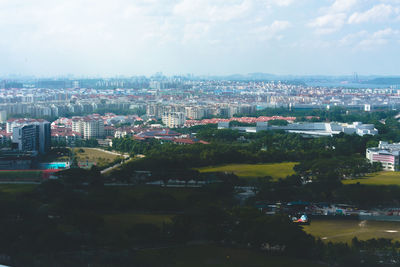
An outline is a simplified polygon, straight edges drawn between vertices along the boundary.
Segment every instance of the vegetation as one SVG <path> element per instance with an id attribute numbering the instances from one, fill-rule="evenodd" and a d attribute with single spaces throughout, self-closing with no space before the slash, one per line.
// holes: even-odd
<path id="1" fill-rule="evenodd" d="M 273 202 L 305 201 L 355 204 L 359 209 L 381 206 L 396 206 L 400 197 L 400 187 L 357 183 L 361 177 L 377 178 L 368 175 L 378 172 L 381 166 L 367 163 L 364 158 L 365 148 L 376 145 L 379 140 L 398 141 L 400 137 L 400 124 L 391 117 L 391 111 L 374 113 L 351 112 L 347 115 L 342 109 L 312 112 L 320 120 L 357 120 L 369 122 L 385 119 L 385 124 L 377 123 L 382 136 L 362 136 L 341 134 L 333 137 L 309 138 L 280 131 L 262 132 L 254 134 L 228 130 L 219 130 L 209 125 L 179 131 L 196 131 L 196 137 L 207 141 L 211 144 L 178 145 L 151 140 L 142 142 L 130 138 L 114 139 L 113 149 L 133 155 L 144 154 L 144 158 L 131 161 L 104 177 L 97 166 L 87 170 L 72 168 L 58 173 L 59 180 L 50 180 L 33 187 L 0 187 L 0 253 L 11 257 L 7 265 L 18 266 L 143 266 L 261 266 L 269 263 L 274 266 L 320 266 L 374 266 L 378 263 L 398 262 L 400 243 L 386 238 L 399 238 L 398 233 L 385 231 L 399 231 L 400 224 L 349 221 L 341 222 L 313 221 L 310 226 L 300 226 L 293 223 L 285 213 L 267 215 L 255 208 L 256 201 Z M 113 155 L 81 146 L 75 150 L 76 157 L 94 161 L 100 157 L 112 161 Z M 237 198 L 238 186 L 251 186 L 255 196 L 241 202 Z M 171 188 L 167 186 L 170 179 L 183 181 L 183 188 Z M 184 187 L 192 180 L 205 182 L 203 187 L 193 188 Z M 310 117 L 310 112 L 277 110 L 284 115 L 292 115 L 298 112 Z M 162 181 L 162 186 L 145 186 L 145 182 Z M 105 182 L 122 183 L 127 186 L 108 186 Z M 190 243 L 202 243 L 198 246 L 189 246 Z M 383 177 L 387 173 L 379 173 L 376 177 Z M 265 116 L 270 111 L 266 110 L 261 112 Z M 252 179 L 239 179 L 239 177 L 252 177 Z"/>
<path id="2" fill-rule="evenodd" d="M 400 173 L 398 172 L 393 172 L 383 171 L 381 172 L 373 173 L 361 178 L 357 179 L 343 180 L 342 183 L 345 184 L 354 184 L 358 183 L 366 185 L 393 185 L 400 186 Z"/>
<path id="3" fill-rule="evenodd" d="M 280 178 L 285 178 L 288 176 L 295 174 L 293 168 L 297 163 L 290 162 L 286 163 L 262 164 L 234 164 L 212 167 L 206 167 L 197 169 L 202 173 L 213 172 L 230 172 L 236 175 L 241 178 L 255 178 L 269 176 L 276 180 Z"/>
<path id="4" fill-rule="evenodd" d="M 69 161 L 70 159 L 71 153 L 70 149 L 64 146 L 65 147 L 56 146 L 52 143 L 53 146 L 51 150 L 45 155 L 40 156 L 40 161 L 43 162 L 58 162 Z"/>
<path id="5" fill-rule="evenodd" d="M 78 161 L 82 161 L 95 162 L 97 166 L 101 168 L 106 167 L 113 164 L 121 161 L 122 157 L 99 149 L 89 148 L 84 147 L 86 148 L 81 147 L 83 148 L 74 148 L 74 153 L 77 160 Z"/>
<path id="6" fill-rule="evenodd" d="M 243 116 L 259 117 L 260 116 L 286 116 L 297 117 L 301 121 L 307 120 L 306 117 L 311 116 L 313 117 L 312 121 L 327 121 L 346 122 L 350 122 L 359 121 L 365 123 L 376 123 L 383 119 L 390 118 L 396 115 L 398 113 L 396 111 L 388 110 L 373 112 L 365 112 L 359 109 L 352 109 L 340 107 L 334 107 L 330 109 L 300 109 L 292 108 L 294 109 L 282 108 L 267 108 L 263 110 L 257 111 L 251 114 L 237 114 L 238 117 Z"/>
<path id="7" fill-rule="evenodd" d="M 325 242 L 344 242 L 350 244 L 353 238 L 355 237 L 359 240 L 365 240 L 381 238 L 392 239 L 396 241 L 400 241 L 400 222 L 365 221 L 351 220 L 313 220 L 311 224 L 303 227 L 306 232 L 316 237 L 320 238 Z"/>
<path id="8" fill-rule="evenodd" d="M 0 191 L 3 193 L 16 194 L 20 193 L 29 192 L 33 191 L 37 186 L 38 185 L 32 184 L 0 184 Z"/>
<path id="9" fill-rule="evenodd" d="M 325 244 L 303 231 L 301 227 L 293 224 L 286 215 L 268 216 L 249 206 L 240 207 L 234 198 L 234 180 L 230 179 L 200 188 L 174 188 L 147 186 L 129 187 L 105 187 L 98 170 L 94 167 L 90 170 L 72 169 L 59 172 L 60 179 L 48 181 L 28 190 L 6 190 L 0 194 L 1 202 L 0 208 L 5 219 L 0 221 L 1 237 L 0 248 L 3 253 L 10 256 L 12 265 L 49 266 L 62 262 L 67 266 L 73 264 L 84 265 L 90 263 L 96 266 L 118 265 L 183 266 L 200 257 L 194 264 L 201 264 L 203 260 L 215 260 L 218 265 L 227 265 L 231 262 L 222 262 L 221 256 L 224 252 L 238 267 L 245 258 L 231 252 L 240 251 L 245 255 L 254 255 L 255 259 L 246 258 L 246 262 L 255 266 L 267 262 L 289 266 L 294 263 L 307 266 L 319 266 L 312 261 L 321 261 L 342 266 L 358 260 L 361 256 L 352 250 L 351 246 L 341 244 Z M 389 241 L 368 244 L 357 241 L 350 245 L 377 250 L 390 250 L 397 245 Z M 197 254 L 186 245 L 186 242 L 202 240 L 206 245 L 200 247 L 199 252 L 214 248 L 215 252 L 210 252 L 206 258 Z M 301 186 L 295 183 L 295 176 L 289 176 L 287 179 L 272 183 L 279 191 L 279 186 L 295 188 Z M 373 233 L 372 228 L 369 234 L 359 238 L 379 237 L 383 235 Z M 268 186 L 268 181 L 260 180 L 260 185 Z M 314 228 L 314 234 L 318 236 L 321 228 Z M 168 247 L 165 249 L 147 249 L 147 248 Z M 263 249 L 268 252 L 258 257 Z M 19 239 L 15 242 L 15 236 L 18 232 Z M 183 250 L 187 256 L 179 255 Z M 80 257 L 84 251 L 86 258 Z M 160 255 L 159 259 L 150 255 Z M 178 255 L 169 253 L 174 250 Z"/>
<path id="10" fill-rule="evenodd" d="M 149 224 L 154 225 L 160 228 L 165 224 L 171 224 L 174 214 L 154 214 L 132 213 L 121 213 L 117 214 L 108 214 L 104 215 L 104 221 L 105 227 L 110 229 L 107 231 L 114 232 L 118 231 L 123 235 L 128 229 L 134 225 L 139 224 Z"/>
<path id="11" fill-rule="evenodd" d="M 173 265 L 177 267 L 184 267 L 188 266 L 199 267 L 207 266 L 234 267 L 250 266 L 259 267 L 265 266 L 284 267 L 290 267 L 294 266 L 301 267 L 321 267 L 326 265 L 311 261 L 278 256 L 271 256 L 266 253 L 242 248 L 225 247 L 213 245 L 194 245 L 175 248 L 140 251 L 138 256 L 142 258 L 143 261 L 148 262 L 150 266 L 165 266 L 165 262 L 173 262 Z"/>

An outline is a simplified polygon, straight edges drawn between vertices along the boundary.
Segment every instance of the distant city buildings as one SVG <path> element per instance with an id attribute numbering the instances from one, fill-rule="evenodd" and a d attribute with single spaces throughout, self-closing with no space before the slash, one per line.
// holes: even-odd
<path id="1" fill-rule="evenodd" d="M 146 115 L 145 119 L 151 118 L 162 119 L 163 113 L 182 112 L 187 120 L 197 120 L 215 117 L 230 118 L 239 115 L 251 114 L 258 110 L 265 108 L 284 108 L 293 110 L 308 109 L 332 109 L 336 107 L 344 107 L 349 110 L 371 111 L 385 109 L 400 108 L 400 91 L 399 87 L 377 88 L 351 88 L 311 86 L 297 82 L 264 81 L 260 80 L 250 81 L 244 81 L 190 79 L 194 77 L 166 77 L 161 74 L 147 78 L 143 77 L 99 79 L 80 79 L 40 80 L 19 82 L 15 81 L 0 82 L 0 110 L 7 112 L 0 115 L 0 121 L 5 119 L 5 115 L 21 115 L 28 114 L 33 117 L 50 118 L 68 116 L 83 116 L 87 114 L 123 111 L 119 114 L 129 114 Z"/>
<path id="2" fill-rule="evenodd" d="M 370 124 L 363 124 L 360 122 L 355 122 L 351 124 L 345 123 L 339 123 L 335 122 L 327 123 L 320 122 L 312 123 L 290 123 L 284 126 L 278 126 L 268 125 L 268 120 L 263 121 L 259 120 L 256 127 L 238 126 L 240 127 L 230 127 L 229 122 L 218 122 L 218 128 L 221 129 L 229 128 L 247 132 L 256 132 L 264 130 L 283 130 L 288 132 L 295 133 L 312 136 L 332 136 L 336 134 L 344 133 L 349 134 L 356 134 L 360 136 L 367 135 L 374 135 L 378 134 L 378 130 L 374 128 L 374 125 Z M 287 120 L 286 118 L 282 118 L 280 119 Z"/>

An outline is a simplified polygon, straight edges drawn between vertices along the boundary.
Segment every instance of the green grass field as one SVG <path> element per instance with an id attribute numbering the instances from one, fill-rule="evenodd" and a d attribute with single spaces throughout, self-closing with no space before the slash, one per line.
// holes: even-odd
<path id="1" fill-rule="evenodd" d="M 400 186 L 400 172 L 395 172 L 384 171 L 380 172 L 368 175 L 364 178 L 349 180 L 343 180 L 342 183 L 345 184 L 354 184 L 359 182 L 360 184 L 373 185 L 396 185 Z"/>
<path id="2" fill-rule="evenodd" d="M 148 223 L 156 225 L 161 227 L 163 223 L 168 223 L 166 224 L 172 223 L 172 219 L 175 215 L 163 214 L 151 214 L 129 213 L 121 213 L 119 214 L 108 214 L 103 216 L 105 224 L 109 229 L 113 229 L 112 232 L 116 231 L 122 233 L 127 230 L 131 227 L 136 224 L 144 223 Z"/>
<path id="3" fill-rule="evenodd" d="M 0 171 L 0 181 L 7 181 L 33 179 L 39 179 L 42 177 L 42 173 L 41 171 L 33 170 L 18 170 L 14 171 Z"/>
<path id="4" fill-rule="evenodd" d="M 365 221 L 349 220 L 313 220 L 310 225 L 303 226 L 304 231 L 327 242 L 345 242 L 350 243 L 353 237 L 356 237 L 361 240 L 366 240 L 374 238 L 387 238 L 400 241 L 400 222 Z"/>
<path id="5" fill-rule="evenodd" d="M 34 184 L 0 184 L 0 192 L 8 193 L 13 194 L 20 193 L 29 192 L 33 190 L 38 186 Z"/>
<path id="6" fill-rule="evenodd" d="M 97 149 L 83 147 L 81 148 L 74 148 L 74 152 L 76 157 L 78 161 L 83 161 L 96 162 L 98 167 L 104 166 L 111 162 L 119 156 L 113 154 L 97 150 Z"/>
<path id="7" fill-rule="evenodd" d="M 211 167 L 206 167 L 197 169 L 201 172 L 232 172 L 241 178 L 254 178 L 267 176 L 271 176 L 275 181 L 279 178 L 286 178 L 286 176 L 291 175 L 295 173 L 293 167 L 299 163 L 293 162 L 287 162 L 285 163 L 261 164 L 233 164 Z"/>
<path id="8" fill-rule="evenodd" d="M 167 262 L 171 266 L 184 267 L 188 266 L 195 267 L 212 266 L 217 267 L 239 267 L 246 266 L 259 267 L 263 266 L 280 267 L 290 267 L 294 266 L 299 267 L 319 267 L 326 266 L 321 264 L 310 261 L 286 258 L 285 257 L 271 256 L 264 252 L 254 251 L 246 249 L 230 248 L 226 248 L 213 245 L 195 245 L 191 246 L 179 247 L 175 248 L 144 250 L 138 252 L 138 256 L 151 266 L 165 266 Z"/>

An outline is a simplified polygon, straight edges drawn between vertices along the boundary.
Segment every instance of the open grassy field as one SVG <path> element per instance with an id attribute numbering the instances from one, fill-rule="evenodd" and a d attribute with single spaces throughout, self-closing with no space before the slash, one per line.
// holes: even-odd
<path id="1" fill-rule="evenodd" d="M 96 162 L 99 167 L 104 166 L 111 162 L 118 157 L 117 155 L 103 151 L 92 148 L 89 148 L 84 147 L 80 148 L 74 148 L 74 154 L 78 161 L 83 161 Z"/>
<path id="2" fill-rule="evenodd" d="M 365 221 L 349 220 L 313 220 L 310 225 L 303 226 L 304 231 L 327 242 L 329 241 L 334 242 L 345 242 L 350 243 L 353 237 L 356 237 L 361 240 L 365 240 L 375 238 L 387 238 L 400 241 L 400 222 Z"/>
<path id="3" fill-rule="evenodd" d="M 201 172 L 232 172 L 241 178 L 254 178 L 259 177 L 270 176 L 276 180 L 279 178 L 286 178 L 286 176 L 294 174 L 293 167 L 299 163 L 293 162 L 287 162 L 283 163 L 261 164 L 233 164 L 211 167 L 206 167 L 197 169 Z"/>
<path id="4" fill-rule="evenodd" d="M 400 187 L 400 172 L 395 172 L 383 171 L 381 172 L 380 172 L 368 175 L 364 178 L 357 179 L 351 180 L 343 180 L 342 183 L 345 184 L 354 184 L 358 182 L 361 184 L 372 185 L 399 185 Z"/>
<path id="5" fill-rule="evenodd" d="M 286 267 L 290 267 L 294 266 L 299 267 L 322 267 L 324 265 L 310 261 L 293 259 L 275 256 L 271 256 L 264 252 L 255 251 L 244 249 L 219 247 L 215 245 L 195 245 L 190 246 L 162 249 L 143 250 L 138 252 L 138 256 L 151 266 L 165 266 L 166 263 L 170 263 L 171 266 L 184 267 L 188 266 L 195 267 L 212 266 L 217 267 L 236 267 L 249 266 L 256 267 L 260 266 Z"/>
<path id="6" fill-rule="evenodd" d="M 25 180 L 40 179 L 42 176 L 42 172 L 37 170 L 12 170 L 8 171 L 0 171 L 0 181 L 8 181 L 21 180 Z"/>
<path id="7" fill-rule="evenodd" d="M 37 185 L 33 184 L 0 184 L 0 192 L 8 193 L 13 194 L 18 193 L 29 192 L 35 189 Z"/>

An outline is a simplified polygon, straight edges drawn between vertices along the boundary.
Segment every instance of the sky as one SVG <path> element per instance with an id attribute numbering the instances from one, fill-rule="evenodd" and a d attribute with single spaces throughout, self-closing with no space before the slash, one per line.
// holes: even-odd
<path id="1" fill-rule="evenodd" d="M 400 0 L 109 0 L 0 0 L 0 76 L 12 74 L 45 76 L 66 74 L 94 76 L 137 75 L 149 75 L 160 71 L 169 75 L 175 74 L 218 75 L 260 72 L 285 75 L 350 75 L 355 72 L 361 75 L 375 74 L 382 75 L 400 75 Z"/>

